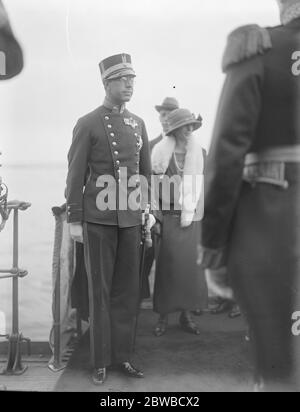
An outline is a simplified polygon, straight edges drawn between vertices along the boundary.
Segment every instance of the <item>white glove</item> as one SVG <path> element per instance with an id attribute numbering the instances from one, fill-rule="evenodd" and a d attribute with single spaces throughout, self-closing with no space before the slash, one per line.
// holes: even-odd
<path id="1" fill-rule="evenodd" d="M 76 242 L 83 243 L 83 228 L 81 223 L 70 223 L 69 226 L 71 238 Z"/>
<path id="2" fill-rule="evenodd" d="M 156 218 L 153 216 L 155 215 L 149 214 L 149 217 L 147 223 L 147 229 L 150 230 L 151 230 L 153 226 L 154 226 L 156 222 Z M 146 224 L 145 223 L 145 213 L 143 213 L 142 216 L 142 225 Z"/>

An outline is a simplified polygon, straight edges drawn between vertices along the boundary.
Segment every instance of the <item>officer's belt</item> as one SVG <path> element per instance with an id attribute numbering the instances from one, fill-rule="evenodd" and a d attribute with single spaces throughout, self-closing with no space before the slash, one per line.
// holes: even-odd
<path id="1" fill-rule="evenodd" d="M 263 151 L 259 153 L 251 153 L 246 156 L 245 162 L 245 166 L 257 163 L 270 162 L 278 162 L 291 163 L 296 162 L 296 163 L 300 162 L 300 145 L 295 145 L 293 146 L 282 146 L 268 149 Z"/>
<path id="2" fill-rule="evenodd" d="M 268 149 L 259 153 L 251 153 L 246 156 L 245 161 L 245 165 L 243 173 L 243 180 L 254 186 L 258 183 L 262 183 L 269 184 L 281 187 L 285 189 L 289 188 L 289 183 L 286 179 L 285 172 L 286 163 L 300 163 L 300 145 L 296 145 L 294 146 L 284 146 Z"/>

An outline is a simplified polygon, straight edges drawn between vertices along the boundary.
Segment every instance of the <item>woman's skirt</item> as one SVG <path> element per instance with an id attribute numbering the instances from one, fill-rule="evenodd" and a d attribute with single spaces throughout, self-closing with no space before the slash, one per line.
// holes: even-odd
<path id="1" fill-rule="evenodd" d="M 194 222 L 189 228 L 182 228 L 180 222 L 180 216 L 175 214 L 164 214 L 161 243 L 157 261 L 154 291 L 154 311 L 162 315 L 164 315 L 174 312 L 188 310 L 192 311 L 206 308 L 208 295 L 204 271 L 197 264 L 197 251 L 200 234 L 200 222 Z"/>

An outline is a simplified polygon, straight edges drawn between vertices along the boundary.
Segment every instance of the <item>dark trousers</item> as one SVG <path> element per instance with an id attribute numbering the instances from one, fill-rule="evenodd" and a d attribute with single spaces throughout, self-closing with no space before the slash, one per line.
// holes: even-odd
<path id="1" fill-rule="evenodd" d="M 255 371 L 255 379 L 258 383 L 262 379 L 265 385 L 266 390 L 271 391 L 277 388 L 293 385 L 293 372 L 295 359 L 293 357 L 293 342 L 296 338 L 292 337 L 292 317 L 293 309 L 289 302 L 292 302 L 292 296 L 291 289 L 285 279 L 287 274 L 283 269 L 281 274 L 274 270 L 273 276 L 255 276 L 236 276 L 233 282 L 234 288 L 251 329 L 251 338 L 254 351 Z"/>
<path id="2" fill-rule="evenodd" d="M 140 226 L 129 228 L 123 228 L 86 223 L 84 227 L 84 235 L 85 257 L 89 288 L 90 332 L 92 365 L 96 368 L 102 368 L 111 365 L 129 361 L 132 353 L 134 329 L 139 300 L 139 271 L 141 230 Z"/>
<path id="3" fill-rule="evenodd" d="M 251 330 L 257 382 L 263 381 L 267 391 L 299 389 L 300 385 L 300 339 L 292 333 L 293 323 L 292 317 L 294 313 L 300 310 L 300 181 L 300 164 L 286 164 L 285 176 L 289 183 L 289 187 L 285 190 L 269 184 L 258 184 L 253 187 L 245 183 L 242 187 L 233 225 L 229 251 L 228 268 L 235 294 L 248 321 Z"/>

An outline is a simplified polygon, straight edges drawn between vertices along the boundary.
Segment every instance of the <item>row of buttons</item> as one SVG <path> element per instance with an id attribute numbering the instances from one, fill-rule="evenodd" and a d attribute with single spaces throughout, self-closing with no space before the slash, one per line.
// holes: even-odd
<path id="1" fill-rule="evenodd" d="M 118 160 L 115 161 L 117 172 L 119 176 L 118 182 L 121 183 L 120 174 L 121 173 L 119 168 L 120 166 L 120 161 Z M 138 156 L 138 161 L 136 161 L 136 167 L 137 165 L 136 174 L 139 174 L 139 163 L 140 165 L 139 158 L 139 150 L 136 153 L 137 158 Z M 138 133 L 135 133 L 135 136 L 137 139 L 136 147 L 139 149 L 140 147 L 140 139 Z M 115 141 L 113 141 L 112 144 L 113 148 L 116 148 L 118 145 L 119 144 Z M 114 156 L 118 157 L 119 156 L 119 152 L 120 151 L 116 150 L 112 153 L 114 153 Z M 110 136 L 113 138 L 115 138 L 115 133 L 111 131 Z M 106 116 L 103 118 L 107 121 L 111 120 L 109 116 Z M 112 125 L 108 123 L 107 128 L 111 130 L 112 129 Z M 139 183 L 139 180 L 136 180 L 136 183 Z"/>
<path id="2" fill-rule="evenodd" d="M 115 161 L 116 167 L 116 171 L 120 176 L 120 172 L 121 173 L 119 168 L 120 166 L 120 161 L 118 160 Z M 118 144 L 116 141 L 113 141 L 112 144 L 113 147 L 116 148 Z M 119 153 L 116 149 L 114 152 L 114 154 L 116 157 L 119 156 Z M 111 132 L 110 135 L 113 138 L 115 138 L 115 133 Z M 107 127 L 108 129 L 112 129 L 112 125 L 110 124 L 108 124 Z M 108 121 L 111 119 L 107 116 L 105 116 L 105 120 Z M 120 184 L 120 177 L 119 175 L 118 181 Z"/>

